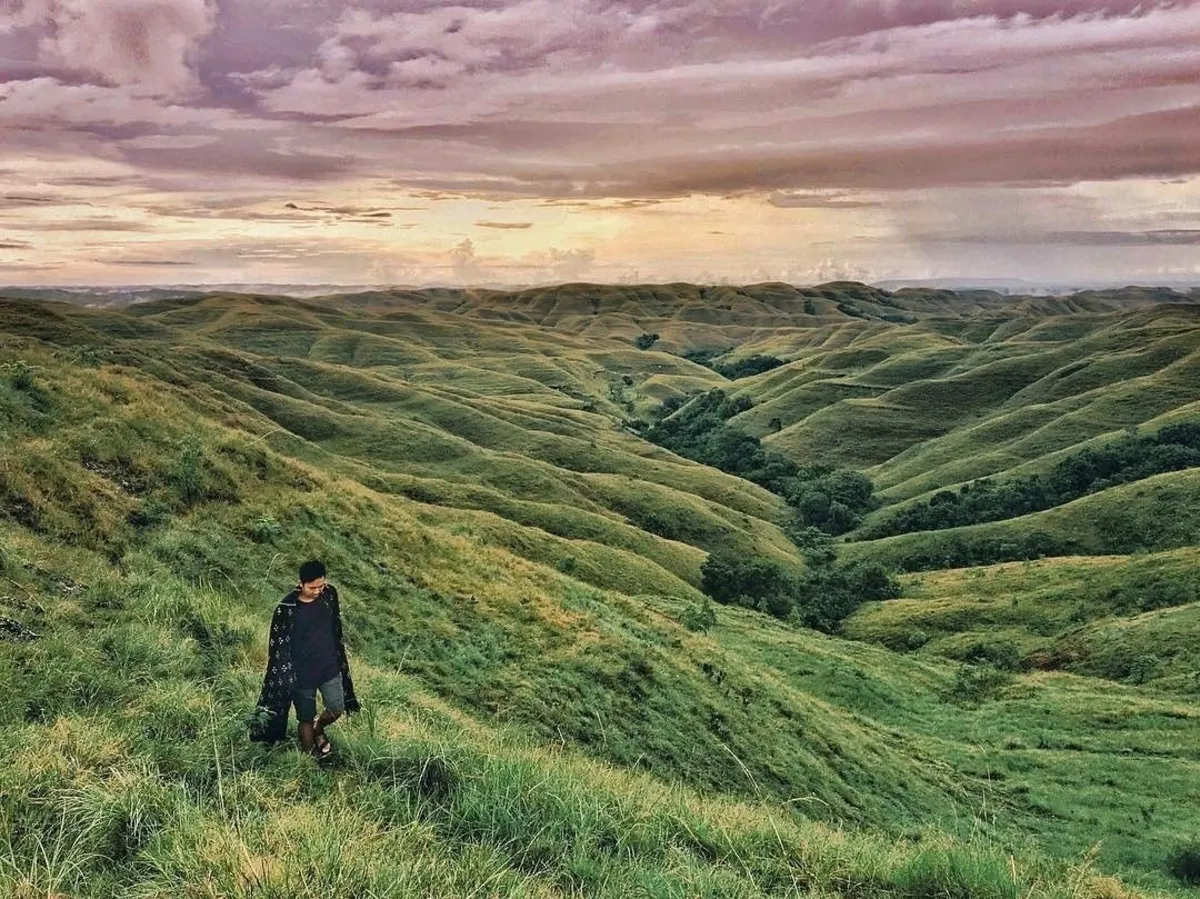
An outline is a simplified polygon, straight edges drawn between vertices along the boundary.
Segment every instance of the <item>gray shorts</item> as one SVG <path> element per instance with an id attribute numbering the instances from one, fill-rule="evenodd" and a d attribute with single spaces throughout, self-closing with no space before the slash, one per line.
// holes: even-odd
<path id="1" fill-rule="evenodd" d="M 317 717 L 316 692 L 320 691 L 326 712 L 340 714 L 345 711 L 345 704 L 342 678 L 340 673 L 329 680 L 314 688 L 293 688 L 292 697 L 296 709 L 298 721 L 310 722 Z"/>

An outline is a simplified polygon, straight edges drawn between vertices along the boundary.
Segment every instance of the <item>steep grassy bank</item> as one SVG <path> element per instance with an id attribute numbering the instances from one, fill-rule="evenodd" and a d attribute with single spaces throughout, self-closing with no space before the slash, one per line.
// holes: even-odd
<path id="1" fill-rule="evenodd" d="M 288 750 L 269 751 L 245 741 L 243 708 L 256 689 L 264 658 L 265 613 L 232 592 L 160 574 L 151 578 L 104 574 L 85 553 L 7 542 L 6 571 L 29 590 L 6 600 L 37 622 L 42 638 L 7 648 L 5 681 L 22 686 L 4 696 L 8 749 L 0 763 L 0 879 L 9 895 L 247 896 L 392 895 L 464 896 L 794 896 L 918 897 L 943 894 L 994 898 L 1115 899 L 1139 894 L 1100 874 L 1086 851 L 1069 862 L 1049 860 L 1021 840 L 1009 847 L 985 836 L 988 808 L 972 827 L 976 835 L 956 840 L 916 822 L 893 836 L 833 829 L 808 818 L 819 796 L 778 799 L 739 764 L 741 801 L 585 759 L 563 743 L 532 739 L 525 729 L 478 722 L 429 692 L 418 678 L 355 655 L 356 676 L 368 710 L 332 730 L 338 760 L 327 770 Z M 86 584 L 62 573 L 91 560 L 93 580 Z M 29 550 L 38 551 L 36 570 L 22 560 Z"/>

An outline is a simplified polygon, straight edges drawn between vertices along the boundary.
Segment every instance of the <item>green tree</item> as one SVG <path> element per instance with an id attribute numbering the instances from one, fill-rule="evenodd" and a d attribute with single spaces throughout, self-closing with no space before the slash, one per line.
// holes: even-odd
<path id="1" fill-rule="evenodd" d="M 701 589 L 716 602 L 729 605 L 741 605 L 766 611 L 778 617 L 786 617 L 791 610 L 795 584 L 794 578 L 777 563 L 765 558 L 746 558 L 726 553 L 716 553 L 710 555 L 701 568 Z"/>

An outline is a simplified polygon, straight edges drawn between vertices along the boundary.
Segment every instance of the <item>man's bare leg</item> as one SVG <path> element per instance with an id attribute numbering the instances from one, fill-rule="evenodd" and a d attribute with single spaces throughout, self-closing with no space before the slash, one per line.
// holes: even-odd
<path id="1" fill-rule="evenodd" d="M 298 723 L 298 732 L 301 745 L 303 749 L 307 752 L 313 749 L 315 738 L 313 723 L 302 721 Z"/>
<path id="2" fill-rule="evenodd" d="M 325 709 L 316 721 L 315 729 L 313 730 L 311 739 L 315 740 L 319 736 L 323 736 L 327 726 L 333 723 L 341 717 L 342 712 L 331 712 Z"/>

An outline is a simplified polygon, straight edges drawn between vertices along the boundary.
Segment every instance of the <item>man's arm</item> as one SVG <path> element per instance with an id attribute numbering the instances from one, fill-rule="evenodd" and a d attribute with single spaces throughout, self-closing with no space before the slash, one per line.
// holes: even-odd
<path id="1" fill-rule="evenodd" d="M 355 692 L 344 643 L 339 599 L 337 591 L 333 586 L 329 584 L 330 604 L 333 615 L 335 641 L 340 671 L 342 676 L 344 696 L 347 711 L 352 713 L 359 711 L 360 705 Z"/>
<path id="2" fill-rule="evenodd" d="M 274 612 L 269 630 L 267 667 L 250 730 L 250 738 L 255 741 L 271 743 L 282 739 L 286 733 L 287 704 L 291 697 L 288 688 L 291 663 L 290 656 L 290 637 L 287 626 L 289 619 L 281 604 Z"/>
<path id="3" fill-rule="evenodd" d="M 279 692 L 291 680 L 290 676 L 292 664 L 291 655 L 291 635 L 288 631 L 289 616 L 281 603 L 274 612 L 269 634 L 267 681 L 267 687 L 264 692 Z"/>

